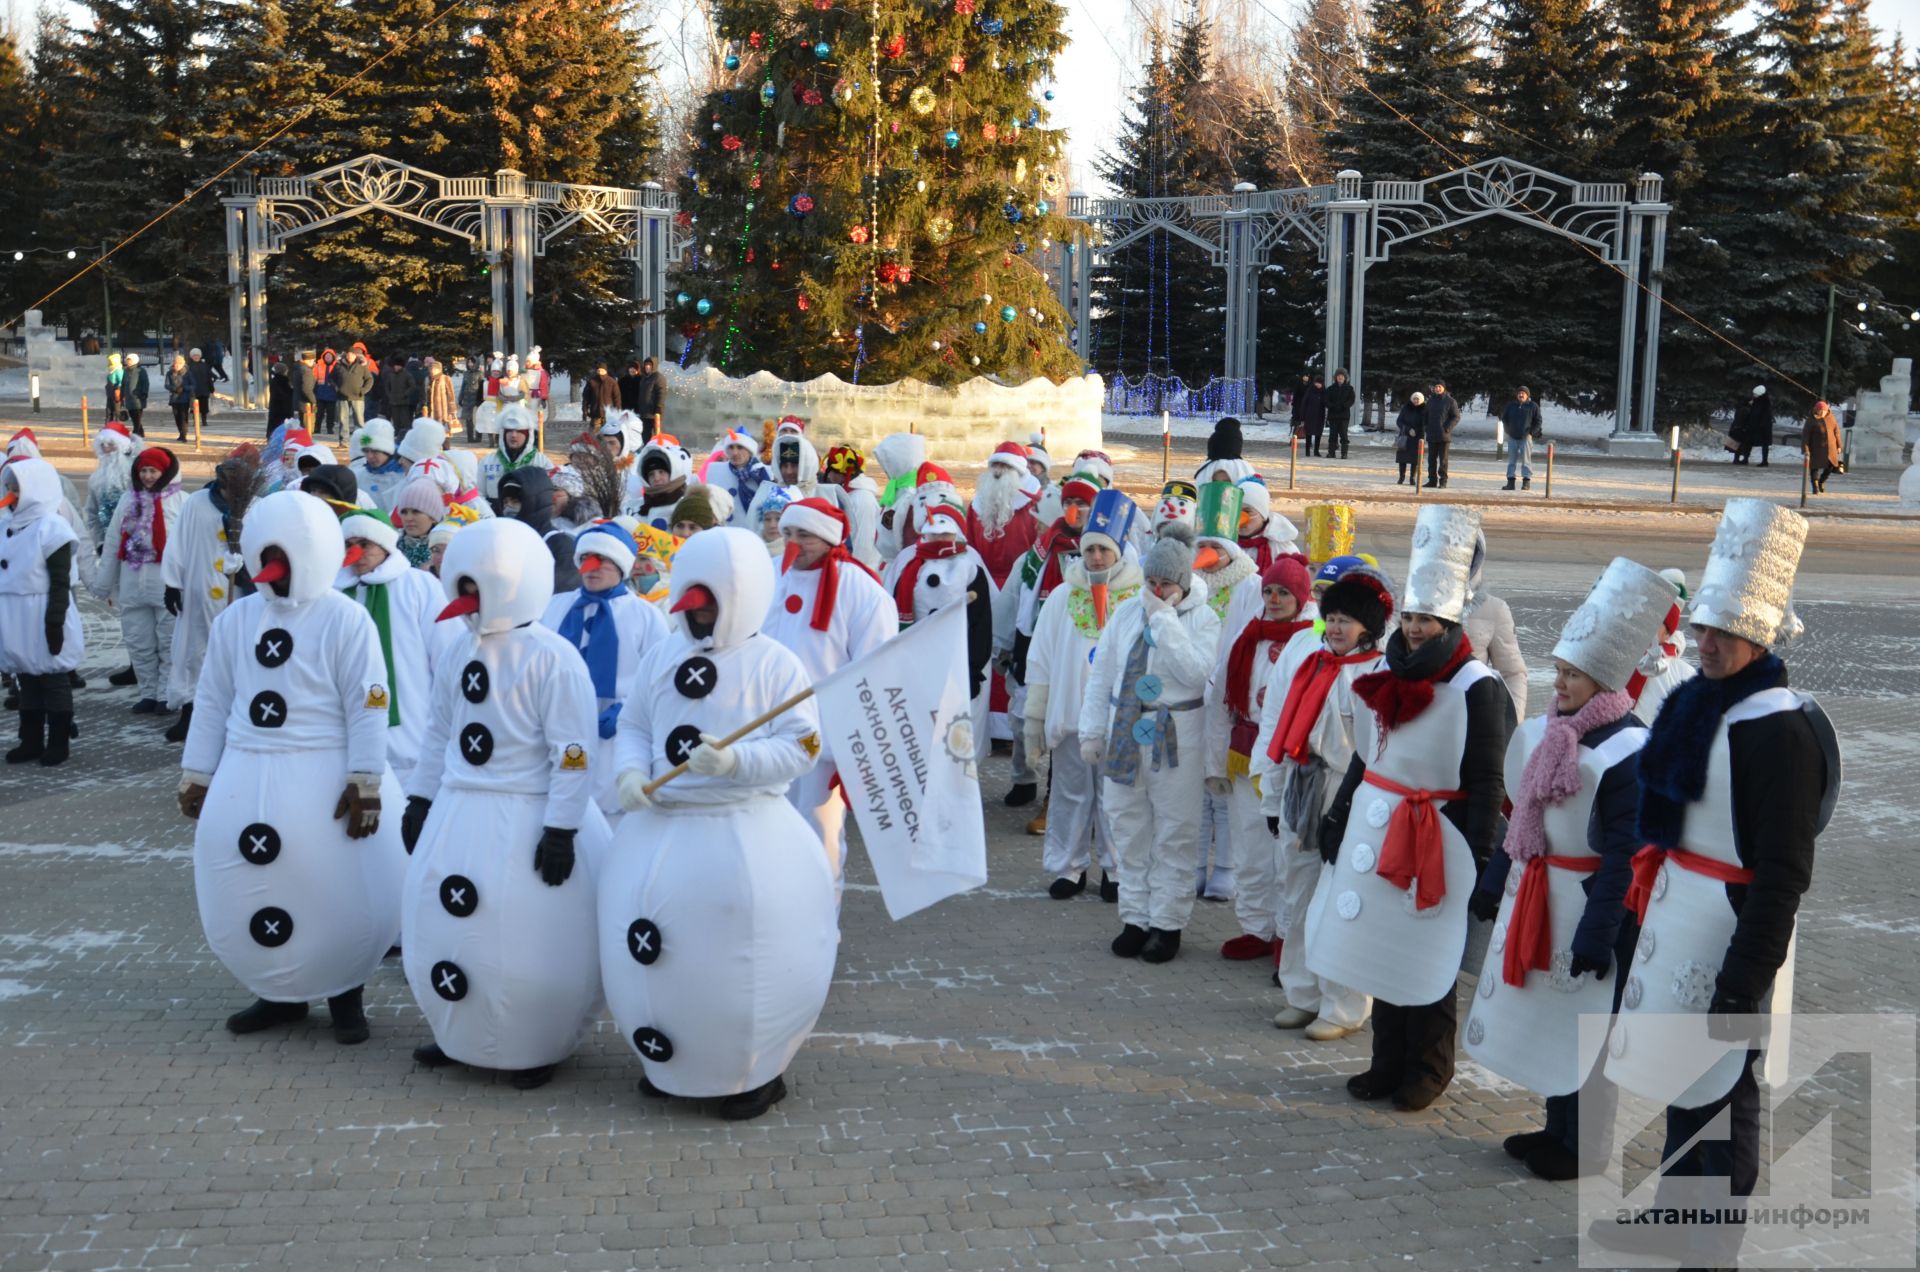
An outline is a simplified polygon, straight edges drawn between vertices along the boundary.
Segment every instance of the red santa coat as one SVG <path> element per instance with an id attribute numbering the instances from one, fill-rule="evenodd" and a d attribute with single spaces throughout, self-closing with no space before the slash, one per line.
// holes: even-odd
<path id="1" fill-rule="evenodd" d="M 969 506 L 966 513 L 965 532 L 967 541 L 979 555 L 996 586 L 1003 587 L 1020 560 L 1036 541 L 1042 527 L 1032 506 L 1020 508 L 996 536 L 989 534 L 974 508 Z"/>

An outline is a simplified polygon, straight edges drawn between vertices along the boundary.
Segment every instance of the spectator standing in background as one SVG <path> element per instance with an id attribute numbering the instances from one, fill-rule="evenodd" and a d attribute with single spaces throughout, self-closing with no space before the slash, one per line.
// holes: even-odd
<path id="1" fill-rule="evenodd" d="M 267 376 L 268 380 L 266 417 L 266 431 L 270 438 L 274 429 L 293 415 L 291 382 L 287 363 L 278 355 L 271 355 L 268 361 Z M 184 366 L 183 360 L 176 358 L 176 365 Z M 171 372 L 168 377 L 171 396 Z"/>
<path id="2" fill-rule="evenodd" d="M 1766 386 L 1762 384 L 1755 387 L 1749 403 L 1737 418 L 1731 436 L 1737 447 L 1733 462 L 1737 464 L 1751 464 L 1751 451 L 1757 446 L 1761 451 L 1761 467 L 1769 466 L 1770 449 L 1773 438 L 1774 413 Z"/>
<path id="3" fill-rule="evenodd" d="M 411 423 L 415 415 L 415 408 L 419 400 L 419 389 L 401 357 L 393 355 L 388 358 L 387 368 L 381 372 L 377 383 L 378 397 L 384 402 L 386 417 L 394 423 L 397 434 Z"/>
<path id="4" fill-rule="evenodd" d="M 200 417 L 203 421 L 209 418 L 213 379 L 211 367 L 205 360 L 200 349 L 196 347 L 189 351 L 187 368 L 192 387 L 192 396 L 199 406 Z"/>
<path id="5" fill-rule="evenodd" d="M 602 360 L 596 363 L 594 374 L 588 378 L 583 386 L 581 395 L 583 422 L 591 429 L 596 429 L 605 418 L 608 411 L 620 407 L 621 399 L 620 382 L 610 375 L 606 362 Z"/>
<path id="6" fill-rule="evenodd" d="M 1508 458 L 1505 491 L 1515 490 L 1516 467 L 1518 468 L 1523 489 L 1530 489 L 1531 469 L 1531 454 L 1534 441 L 1544 437 L 1539 406 L 1532 401 L 1529 389 L 1524 385 L 1517 388 L 1513 399 L 1503 409 L 1501 417 Z"/>
<path id="7" fill-rule="evenodd" d="M 176 354 L 171 368 L 166 375 L 165 382 L 169 405 L 172 410 L 179 442 L 187 442 L 187 420 L 194 401 L 192 380 L 189 361 L 184 357 Z M 275 425 L 270 419 L 267 426 L 270 434 Z"/>
<path id="8" fill-rule="evenodd" d="M 330 348 L 322 351 L 314 366 L 316 409 L 314 429 L 316 436 L 330 431 L 337 436 L 341 433 L 338 407 L 339 396 L 334 377 L 339 358 L 337 352 Z"/>
<path id="9" fill-rule="evenodd" d="M 1348 380 L 1345 369 L 1335 371 L 1333 384 L 1325 389 L 1324 400 L 1328 429 L 1327 456 L 1345 459 L 1349 454 L 1349 427 L 1356 402 L 1356 391 Z"/>
<path id="10" fill-rule="evenodd" d="M 1395 484 L 1419 485 L 1419 446 L 1425 430 L 1425 395 L 1416 390 L 1409 397 L 1397 415 L 1395 423 L 1396 437 L 1396 461 L 1399 473 Z"/>
<path id="11" fill-rule="evenodd" d="M 291 396 L 293 412 L 300 422 L 300 426 L 311 433 L 317 405 L 317 388 L 315 366 L 315 353 L 311 350 L 303 350 L 298 354 L 290 371 Z M 270 426 L 277 422 L 269 421 Z"/>
<path id="12" fill-rule="evenodd" d="M 469 354 L 466 358 L 460 384 L 457 402 L 465 440 L 470 443 L 478 440 L 475 428 L 475 414 L 484 397 L 485 385 L 484 362 L 480 354 Z"/>
<path id="13" fill-rule="evenodd" d="M 355 344 L 333 368 L 333 379 L 345 430 L 350 435 L 360 430 L 366 423 L 365 399 L 372 390 L 375 382 L 374 372 L 361 345 Z"/>
<path id="14" fill-rule="evenodd" d="M 424 362 L 427 377 L 423 413 L 429 417 L 447 425 L 450 431 L 458 416 L 458 407 L 455 387 L 445 368 L 436 358 L 428 357 Z"/>
<path id="15" fill-rule="evenodd" d="M 1326 390 L 1320 377 L 1314 376 L 1302 397 L 1300 426 L 1307 441 L 1309 455 L 1318 455 L 1320 443 L 1327 417 Z"/>
<path id="16" fill-rule="evenodd" d="M 638 414 L 641 393 L 642 365 L 638 356 L 627 361 L 624 373 L 618 379 L 618 384 L 622 409 Z"/>
<path id="17" fill-rule="evenodd" d="M 637 405 L 631 408 L 641 417 L 643 428 L 643 440 L 649 440 L 663 429 L 664 402 L 668 393 L 664 379 L 657 370 L 653 359 L 649 357 L 642 362 L 637 392 Z"/>
<path id="18" fill-rule="evenodd" d="M 122 385 L 122 403 L 133 434 L 144 437 L 142 418 L 149 399 L 150 385 L 148 374 L 137 353 L 128 353 L 124 361 Z"/>
<path id="19" fill-rule="evenodd" d="M 1427 488 L 1445 488 L 1448 483 L 1448 463 L 1451 436 L 1461 417 L 1459 405 L 1449 393 L 1444 380 L 1436 380 L 1425 406 L 1425 439 L 1427 450 Z"/>

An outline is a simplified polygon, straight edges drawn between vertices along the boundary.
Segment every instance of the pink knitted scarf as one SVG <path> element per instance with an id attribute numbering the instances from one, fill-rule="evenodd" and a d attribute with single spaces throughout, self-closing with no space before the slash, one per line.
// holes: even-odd
<path id="1" fill-rule="evenodd" d="M 1627 692 L 1601 690 L 1572 715 L 1556 715 L 1549 719 L 1541 740 L 1525 764 L 1517 791 L 1512 794 L 1513 809 L 1504 848 L 1512 860 L 1523 863 L 1548 852 L 1544 820 L 1546 809 L 1560 804 L 1580 790 L 1579 760 L 1580 740 L 1587 732 L 1620 719 L 1632 709 L 1633 701 Z"/>

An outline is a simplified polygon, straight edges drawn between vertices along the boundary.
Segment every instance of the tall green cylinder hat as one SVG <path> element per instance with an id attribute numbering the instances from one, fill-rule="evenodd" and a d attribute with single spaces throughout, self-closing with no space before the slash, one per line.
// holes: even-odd
<path id="1" fill-rule="evenodd" d="M 1225 481 L 1212 481 L 1200 485 L 1195 522 L 1196 538 L 1200 540 L 1213 539 L 1232 544 L 1238 541 L 1243 495 L 1237 484 Z"/>

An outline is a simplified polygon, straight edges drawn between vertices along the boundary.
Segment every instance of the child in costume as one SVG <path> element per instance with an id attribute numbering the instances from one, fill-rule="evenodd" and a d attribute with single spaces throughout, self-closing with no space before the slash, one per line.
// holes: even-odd
<path id="1" fill-rule="evenodd" d="M 0 557 L 0 669 L 16 678 L 19 696 L 19 745 L 4 756 L 9 764 L 36 761 L 48 768 L 65 762 L 69 755 L 73 718 L 73 697 L 69 674 L 78 667 L 85 650 L 74 587 L 75 555 L 85 549 L 74 529 L 60 513 L 61 495 L 60 477 L 52 465 L 39 458 L 19 458 L 0 466 L 0 539 L 6 546 Z"/>
<path id="2" fill-rule="evenodd" d="M 170 450 L 156 446 L 142 451 L 135 461 L 133 486 L 119 501 L 108 527 L 105 546 L 94 575 L 94 594 L 115 601 L 125 644 L 139 685 L 139 698 L 132 711 L 137 714 L 165 714 L 175 619 L 165 606 L 164 556 L 176 534 L 180 510 L 186 498 L 178 479 L 179 461 Z"/>

